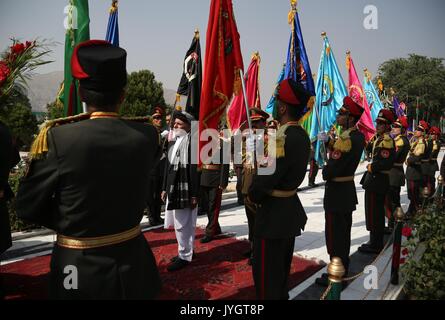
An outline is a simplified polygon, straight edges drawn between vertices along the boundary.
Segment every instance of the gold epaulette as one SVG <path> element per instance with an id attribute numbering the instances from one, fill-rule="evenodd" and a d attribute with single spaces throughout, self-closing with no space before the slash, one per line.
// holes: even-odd
<path id="1" fill-rule="evenodd" d="M 414 154 L 416 156 L 420 156 L 424 154 L 425 152 L 426 145 L 422 139 L 419 139 L 414 147 L 413 155 Z"/>
<path id="2" fill-rule="evenodd" d="M 352 148 L 352 142 L 350 138 L 350 134 L 351 130 L 347 130 L 343 132 L 336 141 L 333 147 L 334 150 L 342 152 L 349 152 Z"/>
<path id="3" fill-rule="evenodd" d="M 292 126 L 301 126 L 296 122 L 292 121 L 290 122 L 289 122 L 284 125 L 280 126 L 276 133 L 276 142 L 275 155 L 273 155 L 273 147 L 270 151 L 269 155 L 276 158 L 277 159 L 285 157 L 285 146 L 286 134 L 285 134 L 287 129 Z"/>
<path id="4" fill-rule="evenodd" d="M 436 151 L 440 149 L 439 144 L 437 141 L 433 141 L 433 151 Z"/>
<path id="5" fill-rule="evenodd" d="M 384 148 L 387 149 L 393 149 L 394 147 L 394 141 L 390 136 L 389 134 L 384 134 L 384 136 L 382 140 L 379 144 L 378 147 Z"/>
<path id="6" fill-rule="evenodd" d="M 402 147 L 404 146 L 404 142 L 401 135 L 400 135 L 396 137 L 394 141 L 395 141 L 395 145 L 398 147 Z"/>
<path id="7" fill-rule="evenodd" d="M 90 117 L 90 113 L 83 113 L 78 115 L 62 118 L 51 120 L 46 121 L 34 141 L 31 147 L 30 154 L 30 160 L 38 159 L 42 158 L 43 155 L 48 152 L 48 148 L 47 135 L 49 130 L 53 127 L 76 122 L 89 119 Z"/>
<path id="8" fill-rule="evenodd" d="M 132 121 L 136 122 L 140 122 L 145 123 L 152 124 L 152 117 L 150 116 L 141 116 L 137 117 L 121 117 L 122 120 Z"/>

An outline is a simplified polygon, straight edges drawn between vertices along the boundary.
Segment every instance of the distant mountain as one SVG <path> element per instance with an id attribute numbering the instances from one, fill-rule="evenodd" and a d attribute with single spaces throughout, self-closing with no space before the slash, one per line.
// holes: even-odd
<path id="1" fill-rule="evenodd" d="M 38 74 L 34 75 L 30 81 L 28 81 L 28 98 L 29 98 L 34 112 L 46 112 L 46 104 L 53 102 L 56 98 L 60 84 L 63 80 L 64 75 L 63 71 L 57 71 L 46 74 Z M 166 104 L 173 105 L 176 98 L 176 91 L 174 90 L 164 88 L 164 97 Z"/>
<path id="2" fill-rule="evenodd" d="M 32 106 L 32 110 L 36 112 L 45 112 L 47 104 L 54 101 L 56 98 L 60 85 L 63 80 L 63 71 L 57 71 L 46 74 L 38 74 L 34 75 L 28 83 L 28 97 L 30 100 Z"/>

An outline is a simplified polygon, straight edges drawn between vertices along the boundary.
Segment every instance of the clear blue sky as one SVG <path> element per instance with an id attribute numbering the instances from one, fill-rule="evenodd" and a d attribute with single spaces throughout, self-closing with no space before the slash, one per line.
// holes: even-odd
<path id="1" fill-rule="evenodd" d="M 445 0 L 299 0 L 298 7 L 305 42 L 313 72 L 317 73 L 322 44 L 320 33 L 326 31 L 343 74 L 345 75 L 344 57 L 347 50 L 351 50 L 353 59 L 361 77 L 365 66 L 375 75 L 379 65 L 387 59 L 406 56 L 410 53 L 445 58 L 445 45 L 443 34 L 445 27 Z M 166 88 L 176 89 L 179 81 L 183 57 L 190 44 L 195 27 L 201 31 L 201 44 L 204 56 L 206 31 L 210 0 L 119 0 L 119 22 L 121 46 L 128 51 L 128 70 L 151 69 Z M 250 60 L 251 53 L 258 50 L 262 58 L 260 79 L 263 107 L 267 103 L 286 54 L 290 30 L 287 20 L 290 0 L 233 0 L 235 14 L 241 38 L 241 44 L 246 70 Z M 41 37 L 60 42 L 54 49 L 52 58 L 55 62 L 38 70 L 39 74 L 63 69 L 64 16 L 63 10 L 69 0 L 0 0 L 0 51 L 9 45 L 9 38 L 14 37 L 25 40 Z M 91 37 L 101 39 L 105 37 L 110 0 L 90 0 Z M 364 7 L 370 3 L 378 8 L 379 30 L 367 30 L 363 27 Z"/>

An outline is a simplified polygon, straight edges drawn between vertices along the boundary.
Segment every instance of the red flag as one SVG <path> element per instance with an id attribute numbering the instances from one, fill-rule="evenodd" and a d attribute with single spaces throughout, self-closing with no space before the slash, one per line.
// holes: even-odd
<path id="1" fill-rule="evenodd" d="M 199 116 L 199 122 L 200 132 L 208 128 L 217 129 L 221 118 L 233 95 L 242 94 L 240 70 L 243 70 L 243 61 L 240 48 L 240 38 L 233 13 L 232 0 L 212 0 L 211 3 L 206 39 L 205 65 L 203 79 L 203 84 L 201 96 L 201 104 Z M 203 145 L 200 141 L 200 151 Z"/>
<path id="2" fill-rule="evenodd" d="M 363 113 L 357 125 L 360 131 L 364 134 L 366 141 L 369 141 L 375 134 L 375 129 L 365 93 L 359 79 L 353 62 L 351 57 L 349 53 L 347 53 L 346 64 L 349 74 L 349 79 L 348 92 L 350 97 L 358 104 L 363 107 L 365 111 Z"/>
<path id="3" fill-rule="evenodd" d="M 254 107 L 261 108 L 260 94 L 259 89 L 259 81 L 260 57 L 258 53 L 253 53 L 252 59 L 245 76 L 246 92 L 248 104 L 250 108 Z M 247 113 L 245 105 L 245 101 L 243 95 L 239 93 L 232 101 L 227 113 L 227 119 L 228 125 L 230 130 L 235 131 L 239 129 L 247 120 Z"/>

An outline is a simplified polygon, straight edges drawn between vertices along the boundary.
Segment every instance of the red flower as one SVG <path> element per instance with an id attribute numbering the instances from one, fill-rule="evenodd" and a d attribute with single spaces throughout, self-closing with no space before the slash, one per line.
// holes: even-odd
<path id="1" fill-rule="evenodd" d="M 407 248 L 404 248 L 401 253 L 403 253 L 401 254 L 405 256 L 408 255 L 409 252 Z"/>
<path id="2" fill-rule="evenodd" d="M 402 230 L 402 234 L 403 236 L 408 238 L 408 237 L 412 236 L 412 228 L 406 227 L 405 226 Z"/>
<path id="3" fill-rule="evenodd" d="M 27 49 L 33 45 L 33 42 L 27 41 L 26 40 L 25 48 Z"/>
<path id="4" fill-rule="evenodd" d="M 400 265 L 405 263 L 406 262 L 405 258 L 401 258 L 399 262 L 400 264 Z"/>
<path id="5" fill-rule="evenodd" d="M 10 73 L 10 70 L 7 65 L 4 61 L 0 61 L 0 86 L 5 82 Z"/>
<path id="6" fill-rule="evenodd" d="M 16 55 L 20 55 L 25 49 L 25 45 L 23 43 L 17 42 L 16 44 L 11 47 L 11 52 Z"/>

